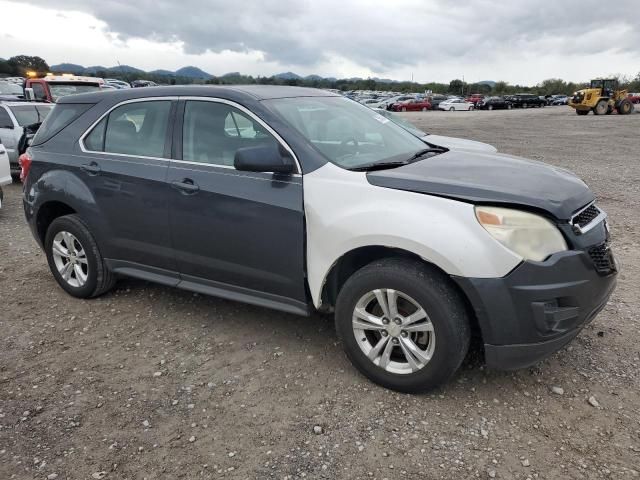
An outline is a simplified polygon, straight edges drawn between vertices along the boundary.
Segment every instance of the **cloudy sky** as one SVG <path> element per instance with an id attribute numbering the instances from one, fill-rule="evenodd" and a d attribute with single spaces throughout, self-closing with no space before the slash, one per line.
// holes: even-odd
<path id="1" fill-rule="evenodd" d="M 40 55 L 51 64 L 65 62 L 78 63 L 86 66 L 126 64 L 147 70 L 160 69 L 174 70 L 185 65 L 195 65 L 214 75 L 235 71 L 256 75 L 269 75 L 285 71 L 334 77 L 375 76 L 406 80 L 446 82 L 464 76 L 466 81 L 503 80 L 511 83 L 534 84 L 552 76 L 577 81 L 612 74 L 636 75 L 640 70 L 640 18 L 637 0 L 619 0 L 609 4 L 600 0 L 382 0 L 141 0 L 0 0 L 0 14 L 4 20 L 0 24 L 0 58 L 19 54 Z"/>

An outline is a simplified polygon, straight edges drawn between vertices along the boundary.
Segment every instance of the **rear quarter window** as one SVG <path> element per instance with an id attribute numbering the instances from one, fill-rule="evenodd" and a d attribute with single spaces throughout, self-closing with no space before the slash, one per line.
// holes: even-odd
<path id="1" fill-rule="evenodd" d="M 50 139 L 70 124 L 86 111 L 94 105 L 92 104 L 80 104 L 64 103 L 62 104 L 56 104 L 49 115 L 46 118 L 38 130 L 32 142 L 32 145 L 38 145 L 42 144 Z"/>

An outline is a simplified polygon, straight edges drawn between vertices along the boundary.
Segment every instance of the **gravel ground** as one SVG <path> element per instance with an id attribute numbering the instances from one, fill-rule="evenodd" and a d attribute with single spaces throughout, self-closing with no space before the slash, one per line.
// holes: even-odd
<path id="1" fill-rule="evenodd" d="M 589 183 L 610 215 L 615 250 L 623 267 L 617 291 L 601 315 L 568 347 L 532 369 L 509 373 L 487 370 L 477 358 L 468 360 L 454 380 L 440 390 L 424 395 L 403 395 L 379 388 L 360 376 L 344 357 L 329 317 L 302 318 L 132 280 L 122 280 L 114 292 L 93 301 L 74 300 L 57 287 L 22 217 L 19 185 L 7 186 L 0 221 L 0 478 L 50 479 L 261 478 L 396 478 L 611 479 L 640 477 L 639 273 L 640 169 L 637 144 L 640 115 L 579 117 L 567 108 L 555 107 L 535 110 L 494 112 L 430 112 L 405 115 L 433 133 L 465 137 L 492 143 L 502 151 L 544 161 L 574 170 Z"/>

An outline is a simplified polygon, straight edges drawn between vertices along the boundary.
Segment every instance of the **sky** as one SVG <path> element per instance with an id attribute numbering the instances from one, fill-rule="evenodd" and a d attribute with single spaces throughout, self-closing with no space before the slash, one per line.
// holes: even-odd
<path id="1" fill-rule="evenodd" d="M 289 71 L 302 75 L 317 74 L 327 77 L 376 77 L 423 82 L 444 82 L 463 77 L 466 81 L 503 80 L 513 84 L 534 85 L 549 77 L 577 81 L 616 74 L 633 77 L 640 72 L 640 16 L 623 13 L 637 11 L 638 0 L 618 0 L 610 5 L 597 0 L 384 0 L 184 0 L 0 0 L 0 15 L 6 19 L 22 19 L 0 22 L 0 58 L 21 54 L 42 56 L 50 65 L 65 62 L 89 66 L 126 64 L 146 70 L 162 69 L 173 70 L 192 64 L 216 76 L 237 71 L 245 74 L 268 75 Z"/>

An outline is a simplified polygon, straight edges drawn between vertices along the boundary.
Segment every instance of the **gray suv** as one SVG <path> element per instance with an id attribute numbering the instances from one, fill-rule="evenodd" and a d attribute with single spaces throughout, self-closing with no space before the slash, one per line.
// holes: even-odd
<path id="1" fill-rule="evenodd" d="M 52 274 L 63 289 L 75 297 L 91 298 L 109 291 L 121 274 L 305 316 L 316 310 L 334 314 L 339 337 L 351 362 L 370 379 L 389 388 L 409 392 L 433 388 L 452 376 L 466 355 L 472 334 L 481 337 L 488 366 L 510 369 L 531 365 L 565 345 L 603 308 L 616 284 L 617 265 L 610 249 L 606 214 L 596 205 L 593 193 L 578 177 L 563 169 L 490 151 L 472 150 L 441 142 L 443 137 L 419 138 L 373 110 L 327 91 L 292 87 L 260 86 L 229 87 L 196 86 L 121 90 L 63 97 L 42 125 L 26 155 L 21 157 L 25 214 L 35 237 L 44 249 Z"/>

